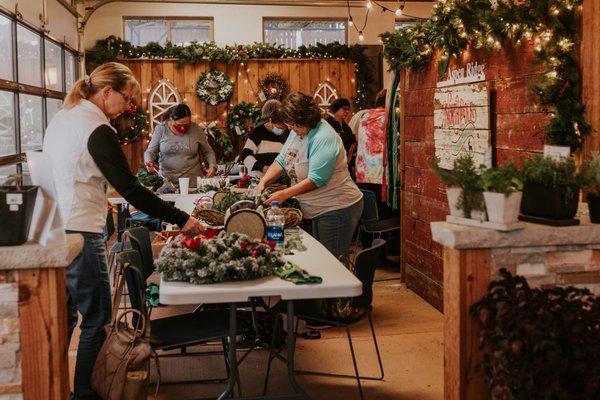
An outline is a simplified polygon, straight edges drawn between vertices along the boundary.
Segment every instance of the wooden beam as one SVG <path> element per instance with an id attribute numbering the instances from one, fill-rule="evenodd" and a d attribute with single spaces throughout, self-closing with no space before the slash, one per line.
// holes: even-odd
<path id="1" fill-rule="evenodd" d="M 586 109 L 586 118 L 592 127 L 592 131 L 585 139 L 582 151 L 582 158 L 586 158 L 596 152 L 600 151 L 600 90 L 598 84 L 600 81 L 600 47 L 597 46 L 600 39 L 600 2 L 597 0 L 584 0 L 583 4 L 582 19 L 581 65 L 582 73 L 582 91 L 583 99 Z"/>

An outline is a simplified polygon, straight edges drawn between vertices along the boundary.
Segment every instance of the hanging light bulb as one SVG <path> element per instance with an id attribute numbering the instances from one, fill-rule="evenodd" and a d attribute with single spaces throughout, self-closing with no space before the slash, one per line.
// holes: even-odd
<path id="1" fill-rule="evenodd" d="M 362 32 L 363 31 L 359 31 L 358 39 L 360 42 L 364 41 L 364 36 Z"/>
<path id="2" fill-rule="evenodd" d="M 401 17 L 403 14 L 404 5 L 401 5 L 396 9 L 395 14 L 397 17 Z"/>
<path id="3" fill-rule="evenodd" d="M 354 26 L 354 23 L 352 17 L 350 17 L 349 20 L 348 24 L 350 27 Z"/>
<path id="4" fill-rule="evenodd" d="M 366 8 L 368 9 L 372 9 L 373 5 L 371 1 L 369 0 L 368 0 L 366 4 Z"/>

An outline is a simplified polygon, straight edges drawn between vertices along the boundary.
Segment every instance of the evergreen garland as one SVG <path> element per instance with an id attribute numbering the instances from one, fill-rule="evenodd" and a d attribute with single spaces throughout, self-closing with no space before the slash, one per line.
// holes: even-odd
<path id="1" fill-rule="evenodd" d="M 111 120 L 111 124 L 117 131 L 117 135 L 120 143 L 123 144 L 133 143 L 141 139 L 146 130 L 148 123 L 148 117 L 146 112 L 140 107 L 132 103 L 129 108 L 124 111 L 118 118 Z"/>
<path id="2" fill-rule="evenodd" d="M 546 143 L 568 146 L 575 150 L 581 147 L 584 136 L 592 130 L 585 120 L 581 94 L 581 76 L 576 42 L 580 27 L 581 0 L 439 0 L 430 19 L 419 25 L 404 28 L 396 32 L 383 33 L 384 54 L 392 69 L 417 68 L 431 61 L 435 49 L 440 50 L 442 54 L 439 64 L 440 73 L 444 73 L 448 65 L 449 57 L 456 57 L 469 46 L 491 50 L 496 50 L 509 42 L 518 45 L 525 40 L 534 43 L 534 53 L 540 62 L 546 66 L 546 72 L 534 90 L 544 105 L 552 110 L 552 116 L 545 132 Z"/>
<path id="3" fill-rule="evenodd" d="M 180 46 L 167 43 L 164 47 L 155 42 L 144 46 L 134 46 L 130 43 L 114 36 L 110 36 L 105 39 L 98 41 L 94 47 L 86 51 L 86 68 L 88 73 L 100 64 L 110 61 L 116 61 L 120 58 L 178 59 L 179 67 L 188 64 L 192 65 L 203 62 L 231 64 L 243 63 L 251 59 L 345 59 L 354 61 L 356 69 L 357 92 L 354 100 L 355 108 L 361 109 L 370 107 L 373 93 L 370 84 L 373 78 L 372 71 L 373 67 L 371 62 L 363 52 L 363 47 L 356 45 L 348 46 L 336 42 L 327 45 L 319 44 L 312 46 L 302 46 L 297 49 L 288 49 L 276 45 L 264 43 L 219 47 L 214 42 L 192 43 L 185 46 Z"/>

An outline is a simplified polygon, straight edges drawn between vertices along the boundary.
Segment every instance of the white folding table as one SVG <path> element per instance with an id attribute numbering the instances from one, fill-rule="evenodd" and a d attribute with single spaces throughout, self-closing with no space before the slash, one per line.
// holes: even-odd
<path id="1" fill-rule="evenodd" d="M 294 372 L 294 352 L 295 346 L 294 325 L 294 300 L 345 297 L 356 297 L 362 294 L 362 283 L 340 262 L 315 239 L 305 232 L 301 231 L 303 244 L 307 247 L 306 251 L 284 256 L 313 275 L 319 276 L 324 280 L 319 284 L 295 284 L 274 276 L 257 280 L 196 285 L 188 283 L 164 281 L 161 277 L 160 290 L 160 302 L 169 305 L 223 303 L 228 303 L 230 311 L 229 350 L 229 365 L 232 366 L 227 387 L 218 399 L 224 399 L 232 396 L 238 372 L 236 355 L 237 305 L 256 297 L 275 296 L 287 302 L 288 348 L 287 362 L 288 378 L 295 394 L 285 396 L 255 397 L 243 399 L 308 399 L 309 397 L 296 382 Z"/>

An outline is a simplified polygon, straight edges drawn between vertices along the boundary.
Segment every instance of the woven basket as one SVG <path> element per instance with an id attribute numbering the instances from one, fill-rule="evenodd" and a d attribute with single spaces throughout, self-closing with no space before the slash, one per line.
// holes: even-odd
<path id="1" fill-rule="evenodd" d="M 283 210 L 285 219 L 285 228 L 290 228 L 295 227 L 299 225 L 303 218 L 303 214 L 302 214 L 301 210 L 294 208 L 288 208 L 284 207 L 280 209 Z M 264 209 L 264 215 L 266 216 L 271 207 L 269 207 Z"/>
<path id="2" fill-rule="evenodd" d="M 211 226 L 224 226 L 225 214 L 219 211 L 210 209 L 200 209 L 196 208 L 192 213 L 192 216 L 202 221 Z"/>

